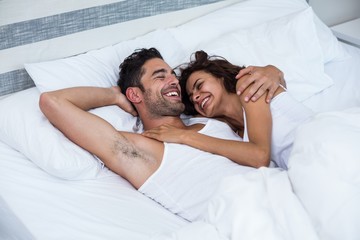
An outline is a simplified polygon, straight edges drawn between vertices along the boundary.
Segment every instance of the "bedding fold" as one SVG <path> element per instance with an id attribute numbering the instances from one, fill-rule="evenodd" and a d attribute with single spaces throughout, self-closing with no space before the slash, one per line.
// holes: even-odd
<path id="1" fill-rule="evenodd" d="M 314 240 L 319 239 L 309 217 L 299 200 L 292 190 L 291 184 L 288 178 L 287 172 L 276 168 L 261 168 L 243 175 L 236 175 L 225 178 L 220 187 L 210 200 L 202 221 L 194 222 L 174 232 L 153 236 L 153 239 L 175 239 L 179 240 L 192 239 L 205 239 L 204 236 L 210 236 L 206 239 L 217 240 L 231 239 L 254 240 L 261 240 L 265 239 L 270 240 L 301 240 L 305 239 L 310 240 Z M 204 234 L 208 231 L 208 235 Z"/>

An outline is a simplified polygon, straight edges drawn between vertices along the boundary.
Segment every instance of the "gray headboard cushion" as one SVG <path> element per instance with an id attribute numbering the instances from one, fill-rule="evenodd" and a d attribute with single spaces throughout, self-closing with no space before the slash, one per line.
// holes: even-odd
<path id="1" fill-rule="evenodd" d="M 160 1 L 156 0 L 128 0 L 66 12 L 54 15 L 36 18 L 7 24 L 0 26 L 0 58 L 2 56 L 1 51 L 21 51 L 21 47 L 31 44 L 72 34 L 132 20 L 199 6 L 201 5 L 214 3 L 222 0 L 164 0 Z M 15 69 L 1 69 L 0 74 L 0 96 L 26 89 L 35 85 L 22 66 Z M 8 59 L 0 59 L 2 63 Z M 62 51 L 60 46 L 58 51 Z"/>
<path id="2" fill-rule="evenodd" d="M 27 21 L 10 24 L 0 27 L 0 32 L 3 39 L 0 39 L 0 50 L 45 40 L 95 28 L 146 17 L 160 14 L 184 9 L 198 6 L 203 4 L 207 4 L 217 2 L 216 0 L 191 0 L 173 1 L 169 0 L 165 1 L 151 0 L 144 1 L 142 0 L 131 0 L 120 2 L 73 11 L 46 17 L 34 19 Z"/>
<path id="3" fill-rule="evenodd" d="M 26 89 L 35 86 L 34 82 L 26 71 L 25 69 L 20 69 L 16 70 L 0 74 L 0 96 L 8 94 Z"/>

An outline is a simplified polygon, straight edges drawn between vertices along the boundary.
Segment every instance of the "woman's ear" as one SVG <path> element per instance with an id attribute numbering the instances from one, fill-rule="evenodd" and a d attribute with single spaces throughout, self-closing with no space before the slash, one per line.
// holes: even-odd
<path id="1" fill-rule="evenodd" d="M 141 102 L 142 98 L 141 99 L 140 89 L 136 87 L 129 87 L 126 91 L 126 96 L 129 100 L 131 102 L 134 104 L 139 103 Z"/>

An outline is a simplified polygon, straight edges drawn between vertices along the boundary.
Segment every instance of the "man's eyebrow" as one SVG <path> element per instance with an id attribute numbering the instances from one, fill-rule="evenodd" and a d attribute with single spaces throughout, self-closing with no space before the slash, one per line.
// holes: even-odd
<path id="1" fill-rule="evenodd" d="M 166 69 L 162 68 L 162 69 L 155 70 L 152 74 L 152 76 L 153 76 L 159 73 L 166 73 Z"/>

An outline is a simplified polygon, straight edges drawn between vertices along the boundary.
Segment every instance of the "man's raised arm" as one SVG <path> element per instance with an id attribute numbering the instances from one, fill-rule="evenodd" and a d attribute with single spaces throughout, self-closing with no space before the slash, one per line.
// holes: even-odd
<path id="1" fill-rule="evenodd" d="M 144 142 L 145 141 L 150 141 L 138 134 L 124 133 L 119 133 L 111 124 L 99 117 L 86 111 L 93 108 L 111 105 L 120 105 L 129 104 L 126 98 L 117 87 L 108 88 L 88 87 L 75 87 L 41 94 L 39 103 L 42 111 L 52 124 L 62 132 L 65 136 L 78 145 L 101 159 L 107 167 L 128 180 L 135 186 L 141 185 L 144 180 L 157 168 L 157 163 L 152 154 L 145 148 L 140 146 L 151 146 L 152 143 Z M 143 172 L 144 176 L 136 176 L 135 173 Z M 149 162 L 154 162 L 155 166 L 149 166 Z"/>
<path id="2" fill-rule="evenodd" d="M 116 104 L 117 98 L 116 90 L 112 88 L 82 87 L 74 87 L 41 94 L 40 99 L 40 108 L 49 121 L 67 137 L 72 141 L 90 152 L 96 155 L 101 159 L 108 159 L 111 152 L 110 152 L 108 148 L 113 140 L 114 135 L 116 131 L 111 125 L 102 119 L 86 111 L 91 109 L 104 106 Z"/>

